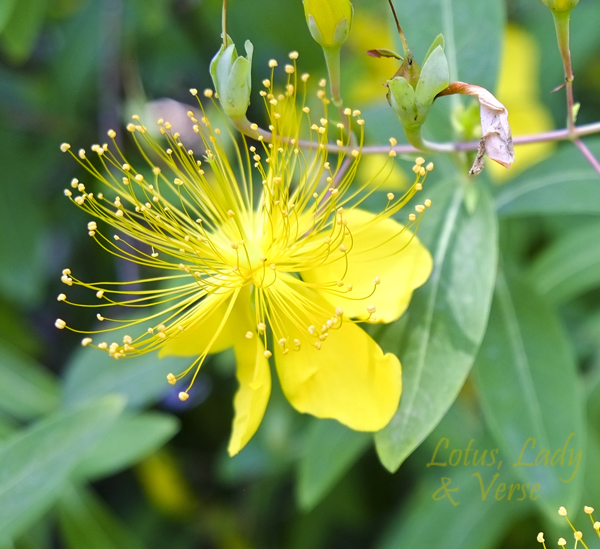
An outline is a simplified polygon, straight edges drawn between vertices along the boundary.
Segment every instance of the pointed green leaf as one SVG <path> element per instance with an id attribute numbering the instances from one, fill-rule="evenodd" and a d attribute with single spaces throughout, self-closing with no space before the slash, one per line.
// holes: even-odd
<path id="1" fill-rule="evenodd" d="M 0 409 L 20 420 L 29 420 L 50 412 L 55 408 L 58 402 L 58 386 L 54 377 L 49 371 L 29 357 L 23 354 L 6 342 L 0 340 Z"/>
<path id="2" fill-rule="evenodd" d="M 135 416 L 124 416 L 118 419 L 92 449 L 81 461 L 75 472 L 76 477 L 84 477 L 88 479 L 95 479 L 114 474 L 135 464 L 164 445 L 178 431 L 179 422 L 176 417 L 161 413 L 151 412 Z"/>
<path id="3" fill-rule="evenodd" d="M 447 60 L 443 50 L 441 46 L 437 46 L 428 58 L 421 71 L 420 78 L 415 91 L 415 98 L 420 122 L 424 123 L 430 108 L 436 95 L 449 86 L 449 76 Z"/>
<path id="4" fill-rule="evenodd" d="M 434 40 L 431 45 L 427 53 L 423 59 L 423 64 L 426 64 L 425 63 L 434 50 L 439 46 L 444 50 L 445 46 L 445 42 L 444 38 L 442 34 L 438 34 L 438 35 Z"/>
<path id="5" fill-rule="evenodd" d="M 524 483 L 540 484 L 540 496 L 536 503 L 551 521 L 558 519 L 556 511 L 562 504 L 569 509 L 579 504 L 584 476 L 586 444 L 586 430 L 584 416 L 585 403 L 577 376 L 575 360 L 567 338 L 554 311 L 530 286 L 516 280 L 507 281 L 503 275 L 499 275 L 488 329 L 473 372 L 480 403 L 489 426 L 500 448 L 513 465 L 514 471 Z"/>
<path id="6" fill-rule="evenodd" d="M 56 414 L 29 428 L 12 436 L 0 449 L 0 532 L 7 536 L 14 536 L 20 533 L 46 510 L 58 496 L 62 486 L 71 470 L 85 454 L 107 430 L 123 409 L 124 403 L 122 399 L 112 396 L 94 402 L 84 407 Z"/>
<path id="7" fill-rule="evenodd" d="M 298 474 L 297 495 L 300 507 L 305 511 L 309 511 L 322 500 L 366 449 L 370 444 L 373 438 L 367 433 L 361 433 L 353 431 L 334 420 L 318 420 L 313 422 L 309 431 L 305 453 L 300 462 Z"/>
<path id="8" fill-rule="evenodd" d="M 429 194 L 436 209 L 445 215 L 425 217 L 421 223 L 419 235 L 432 253 L 435 267 L 429 281 L 415 292 L 408 314 L 407 322 L 409 326 L 398 346 L 399 355 L 403 366 L 403 392 L 398 410 L 388 426 L 375 435 L 377 451 L 384 466 L 394 472 L 437 424 L 454 401 L 471 368 L 485 331 L 493 289 L 497 260 L 497 223 L 488 189 L 483 188 L 473 214 L 469 214 L 463 203 L 464 194 L 461 187 L 453 187 L 451 181 L 446 181 Z"/>
<path id="9" fill-rule="evenodd" d="M 161 359 L 154 353 L 118 361 L 103 352 L 88 348 L 80 348 L 69 365 L 64 383 L 63 404 L 67 407 L 79 405 L 110 393 L 118 393 L 126 396 L 128 409 L 135 409 L 158 400 L 169 392 L 178 390 L 168 384 L 166 377 L 168 373 L 183 371 L 190 363 L 192 359 L 185 357 L 168 357 Z M 120 338 L 118 332 L 114 339 Z"/>

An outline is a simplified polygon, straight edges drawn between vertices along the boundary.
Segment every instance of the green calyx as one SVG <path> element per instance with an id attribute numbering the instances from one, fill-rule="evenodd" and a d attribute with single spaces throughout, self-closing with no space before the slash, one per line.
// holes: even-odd
<path id="1" fill-rule="evenodd" d="M 424 123 L 433 102 L 438 93 L 448 87 L 449 81 L 449 72 L 447 60 L 443 49 L 444 45 L 443 35 L 439 35 L 434 41 L 427 54 L 421 69 L 412 58 L 412 54 L 406 55 L 401 67 L 394 77 L 387 82 L 388 90 L 388 101 L 399 119 L 411 144 L 418 148 L 425 148 L 421 136 L 421 127 Z"/>

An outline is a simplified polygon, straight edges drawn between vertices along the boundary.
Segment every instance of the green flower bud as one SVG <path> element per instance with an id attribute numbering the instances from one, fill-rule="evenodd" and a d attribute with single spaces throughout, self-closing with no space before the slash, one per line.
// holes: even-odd
<path id="1" fill-rule="evenodd" d="M 211 61 L 210 68 L 210 73 L 223 110 L 231 118 L 245 117 L 250 102 L 251 82 L 251 69 L 253 46 L 250 41 L 245 41 L 245 47 L 247 58 L 238 55 L 234 44 L 228 36 L 227 47 L 223 45 Z"/>
<path id="2" fill-rule="evenodd" d="M 576 6 L 579 2 L 579 0 L 542 0 L 543 3 L 555 12 L 562 12 L 569 11 Z"/>
<path id="3" fill-rule="evenodd" d="M 309 29 L 314 40 L 324 48 L 338 48 L 344 43 L 348 36 L 350 29 L 353 13 L 353 8 L 350 0 L 303 0 L 306 19 Z"/>

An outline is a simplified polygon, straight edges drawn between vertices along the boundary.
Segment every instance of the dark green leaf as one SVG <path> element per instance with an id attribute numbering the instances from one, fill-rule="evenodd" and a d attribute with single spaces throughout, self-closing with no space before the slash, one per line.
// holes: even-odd
<path id="1" fill-rule="evenodd" d="M 42 366 L 29 357 L 19 352 L 6 342 L 0 341 L 0 409 L 20 420 L 29 420 L 50 412 L 58 404 L 58 386 L 52 374 Z"/>
<path id="2" fill-rule="evenodd" d="M 143 544 L 102 501 L 92 491 L 68 484 L 63 492 L 58 503 L 58 514 L 61 533 L 68 549 L 141 549 Z"/>
<path id="3" fill-rule="evenodd" d="M 84 407 L 54 415 L 20 433 L 13 435 L 0 449 L 0 532 L 9 537 L 20 533 L 49 507 L 58 495 L 65 480 L 72 469 L 97 440 L 112 424 L 123 409 L 124 403 L 122 399 L 112 396 L 94 402 Z"/>
<path id="4" fill-rule="evenodd" d="M 502 186 L 496 194 L 496 207 L 500 216 L 546 215 L 559 214 L 574 214 L 578 213 L 595 214 L 600 213 L 600 177 L 572 144 L 565 144 L 558 152 L 539 164 L 519 175 L 508 183 Z M 596 139 L 587 143 L 592 152 L 597 158 L 600 154 L 600 140 Z"/>
<path id="5" fill-rule="evenodd" d="M 372 442 L 372 437 L 366 433 L 355 432 L 333 420 L 319 420 L 313 422 L 309 430 L 305 452 L 300 462 L 298 474 L 297 491 L 298 503 L 303 510 L 308 511 L 314 507 L 335 485 Z"/>
<path id="6" fill-rule="evenodd" d="M 431 197 L 435 208 L 444 215 L 424 217 L 419 234 L 432 253 L 434 260 L 434 269 L 429 281 L 415 293 L 408 314 L 408 327 L 398 349 L 403 367 L 403 392 L 398 410 L 388 426 L 375 435 L 377 451 L 384 466 L 394 472 L 432 430 L 453 403 L 469 372 L 484 334 L 493 290 L 497 260 L 497 224 L 488 190 L 483 187 L 474 212 L 470 215 L 464 206 L 462 188 L 453 187 L 451 181 L 446 181 Z"/>
<path id="7" fill-rule="evenodd" d="M 536 502 L 551 520 L 557 519 L 556 510 L 562 505 L 572 507 L 579 504 L 584 476 L 584 462 L 576 457 L 586 451 L 585 403 L 577 376 L 574 356 L 556 315 L 544 300 L 537 296 L 532 288 L 522 282 L 510 281 L 499 275 L 488 329 L 473 373 L 481 404 L 488 424 L 506 458 L 513 464 L 516 473 L 522 481 L 531 485 L 540 484 L 540 497 Z M 531 463 L 532 465 L 514 465 L 518 463 Z"/>
<path id="8" fill-rule="evenodd" d="M 104 436 L 99 440 L 97 445 L 82 459 L 75 472 L 76 476 L 94 479 L 114 474 L 133 465 L 162 446 L 178 431 L 179 421 L 174 416 L 153 412 L 135 416 L 125 416 L 118 419 Z"/>

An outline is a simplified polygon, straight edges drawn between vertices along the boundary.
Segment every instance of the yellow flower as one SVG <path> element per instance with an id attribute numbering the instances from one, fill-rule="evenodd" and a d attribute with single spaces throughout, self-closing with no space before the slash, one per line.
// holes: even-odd
<path id="1" fill-rule="evenodd" d="M 328 98 L 319 90 L 323 112 L 315 118 L 309 108 L 298 105 L 297 96 L 306 97 L 306 75 L 299 79 L 294 66 L 289 65 L 287 82 L 279 93 L 269 79 L 262 94 L 270 122 L 268 135 L 253 124 L 257 139 L 253 146 L 244 137 L 238 147 L 226 122 L 220 127 L 208 119 L 200 101 L 200 115 L 189 114 L 204 151 L 201 159 L 183 145 L 169 123 L 159 120 L 161 142 L 154 140 L 138 118 L 127 127 L 146 162 L 135 169 L 118 147 L 114 131 L 108 131 L 113 145 L 92 145 L 93 163 L 84 150 L 72 154 L 92 176 L 110 189 L 110 197 L 90 192 L 76 179 L 64 193 L 83 210 L 120 233 L 109 238 L 95 221 L 88 222 L 88 232 L 105 250 L 156 271 L 150 278 L 135 283 L 159 284 L 159 288 L 139 289 L 128 285 L 83 283 L 67 268 L 61 277 L 66 286 L 81 285 L 96 292 L 97 306 L 154 307 L 147 317 L 128 321 L 116 320 L 114 329 L 142 325 L 142 335 L 124 337 L 122 342 L 95 342 L 88 336 L 81 343 L 104 350 L 117 359 L 159 349 L 161 355 L 198 356 L 185 372 L 167 377 L 172 385 L 192 371 L 191 380 L 179 396 L 184 401 L 206 356 L 232 347 L 235 353 L 239 386 L 234 402 L 235 414 L 228 453 L 235 455 L 255 433 L 262 419 L 272 387 L 269 360 L 272 355 L 285 395 L 298 411 L 335 419 L 355 430 L 376 431 L 386 426 L 397 408 L 401 392 L 401 365 L 394 354 L 384 354 L 375 341 L 358 326 L 358 322 L 391 322 L 403 315 L 414 289 L 426 282 L 432 267 L 431 256 L 412 232 L 430 201 L 426 200 L 408 217 L 406 226 L 391 218 L 421 189 L 424 178 L 433 166 L 417 158 L 414 183 L 404 196 L 374 192 L 394 167 L 395 154 L 392 150 L 376 181 L 354 181 L 361 152 L 342 128 L 327 121 Z M 358 111 L 345 110 L 346 123 L 362 138 L 364 121 Z M 361 205 L 368 196 L 380 204 L 378 213 L 368 213 Z M 62 319 L 56 327 L 70 329 Z M 58 300 L 69 302 L 65 293 Z M 300 140 L 306 129 L 308 140 Z M 60 149 L 70 151 L 68 143 Z"/>

